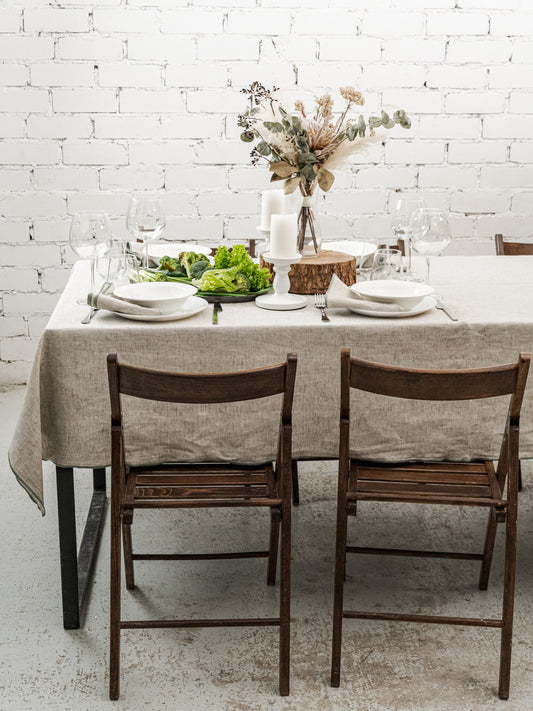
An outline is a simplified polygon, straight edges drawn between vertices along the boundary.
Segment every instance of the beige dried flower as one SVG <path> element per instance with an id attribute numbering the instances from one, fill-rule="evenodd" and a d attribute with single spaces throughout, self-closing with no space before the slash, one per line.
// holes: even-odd
<path id="1" fill-rule="evenodd" d="M 303 102 L 300 100 L 296 100 L 294 106 L 296 111 L 300 111 L 300 112 L 304 118 L 306 116 L 305 112 L 305 108 Z"/>
<path id="2" fill-rule="evenodd" d="M 339 88 L 340 93 L 343 98 L 348 101 L 362 106 L 365 102 L 363 95 L 353 87 L 348 86 Z"/>
<path id="3" fill-rule="evenodd" d="M 321 115 L 324 121 L 328 121 L 332 116 L 333 100 L 330 94 L 327 93 L 315 100 L 318 106 L 317 113 Z"/>

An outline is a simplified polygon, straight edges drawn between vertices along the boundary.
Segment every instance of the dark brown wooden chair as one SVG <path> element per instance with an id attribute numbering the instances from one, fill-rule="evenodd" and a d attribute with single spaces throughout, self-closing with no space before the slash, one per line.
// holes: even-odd
<path id="1" fill-rule="evenodd" d="M 111 477 L 111 600 L 110 623 L 110 699 L 119 699 L 120 635 L 122 629 L 187 628 L 233 626 L 280 626 L 280 653 L 279 686 L 281 695 L 289 694 L 290 632 L 291 485 L 292 406 L 297 358 L 290 353 L 285 363 L 259 369 L 216 374 L 193 374 L 165 372 L 130 366 L 118 362 L 116 353 L 107 357 L 111 407 L 112 458 Z M 121 398 L 122 394 L 136 398 L 176 403 L 206 404 L 239 402 L 283 394 L 276 462 L 257 466 L 247 466 L 223 463 L 189 464 L 155 464 L 151 466 L 129 466 L 125 458 Z M 133 560 L 195 560 L 261 557 L 268 557 L 267 584 L 275 585 L 280 529 L 281 533 L 280 577 L 280 616 L 274 618 L 200 619 L 188 620 L 178 619 L 146 621 L 121 619 L 121 539 L 123 544 L 126 585 L 129 590 L 135 586 Z M 204 508 L 208 507 L 269 507 L 271 519 L 269 549 L 265 551 L 191 554 L 133 554 L 131 528 L 135 509 Z"/>
<path id="2" fill-rule="evenodd" d="M 504 240 L 502 234 L 495 234 L 495 242 L 496 254 L 499 256 L 522 256 L 533 255 L 533 242 L 520 242 Z"/>
<path id="3" fill-rule="evenodd" d="M 533 242 L 520 242 L 503 240 L 503 234 L 495 234 L 495 242 L 496 254 L 499 256 L 529 256 L 533 255 Z M 518 486 L 520 492 L 523 487 L 522 470 L 520 462 L 519 469 L 519 482 Z"/>
<path id="4" fill-rule="evenodd" d="M 383 243 L 378 245 L 378 249 L 390 248 L 391 249 L 398 249 L 401 253 L 402 256 L 405 256 L 405 239 L 399 238 L 396 243 L 392 244 Z"/>
<path id="5" fill-rule="evenodd" d="M 519 417 L 531 356 L 521 354 L 517 363 L 483 369 L 432 371 L 398 368 L 350 358 L 349 349 L 341 349 L 341 388 L 340 439 L 332 659 L 331 685 L 340 686 L 342 623 L 344 618 L 468 625 L 501 629 L 499 696 L 505 700 L 509 695 L 516 547 Z M 390 397 L 435 401 L 472 400 L 507 395 L 511 397 L 498 465 L 495 471 L 492 461 L 482 461 L 465 464 L 452 462 L 381 464 L 350 459 L 350 396 L 351 388 Z M 346 610 L 343 604 L 346 553 L 365 553 L 382 555 L 419 556 L 481 561 L 479 589 L 487 589 L 497 524 L 505 522 L 505 567 L 502 617 L 498 619 L 486 619 Z M 486 507 L 489 511 L 484 548 L 481 554 L 358 547 L 347 545 L 347 523 L 349 515 L 355 516 L 358 501 L 413 503 Z"/>

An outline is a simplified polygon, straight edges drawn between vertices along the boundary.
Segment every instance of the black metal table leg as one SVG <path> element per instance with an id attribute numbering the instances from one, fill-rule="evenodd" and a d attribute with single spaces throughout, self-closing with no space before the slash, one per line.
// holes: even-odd
<path id="1" fill-rule="evenodd" d="M 77 554 L 74 480 L 72 468 L 56 467 L 60 560 L 63 615 L 63 624 L 65 629 L 78 629 L 80 625 L 80 617 L 97 551 L 104 519 L 106 495 L 105 468 L 93 469 L 93 493 L 79 551 Z"/>

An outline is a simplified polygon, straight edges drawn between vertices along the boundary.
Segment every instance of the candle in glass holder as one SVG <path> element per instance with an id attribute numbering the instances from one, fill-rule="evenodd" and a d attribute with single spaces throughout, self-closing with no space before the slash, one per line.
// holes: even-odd
<path id="1" fill-rule="evenodd" d="M 262 192 L 261 219 L 261 227 L 265 229 L 270 229 L 271 225 L 271 216 L 274 214 L 285 214 L 285 196 L 282 190 L 267 190 Z"/>
<path id="2" fill-rule="evenodd" d="M 297 216 L 295 212 L 294 214 L 273 214 L 271 218 L 270 243 L 269 255 L 273 258 L 293 258 L 297 253 Z"/>

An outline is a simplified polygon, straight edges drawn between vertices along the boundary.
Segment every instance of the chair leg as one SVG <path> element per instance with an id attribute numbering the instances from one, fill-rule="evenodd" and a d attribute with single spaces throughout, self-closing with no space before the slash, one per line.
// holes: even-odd
<path id="1" fill-rule="evenodd" d="M 342 638 L 343 606 L 343 598 L 346 562 L 347 519 L 346 504 L 344 497 L 338 502 L 336 545 L 334 592 L 333 628 L 332 649 L 331 686 L 336 687 L 340 685 L 341 650 Z"/>
<path id="2" fill-rule="evenodd" d="M 110 588 L 110 662 L 109 695 L 111 700 L 118 700 L 120 691 L 120 626 L 121 604 L 121 560 L 122 556 L 121 545 L 121 523 L 118 496 L 119 492 L 112 492 L 112 500 L 111 523 Z"/>
<path id="3" fill-rule="evenodd" d="M 496 533 L 497 528 L 496 513 L 494 509 L 490 509 L 488 518 L 483 555 L 478 586 L 480 590 L 487 590 L 490 573 Z"/>
<path id="4" fill-rule="evenodd" d="M 131 524 L 122 524 L 123 549 L 124 555 L 124 561 L 126 584 L 127 589 L 133 589 L 135 586 L 133 561 L 132 556 L 132 547 Z"/>
<path id="5" fill-rule="evenodd" d="M 521 464 L 521 460 L 519 460 L 518 469 L 518 491 L 522 491 L 523 489 L 522 470 Z"/>
<path id="6" fill-rule="evenodd" d="M 513 620 L 515 578 L 516 564 L 516 549 L 517 529 L 516 512 L 511 506 L 507 516 L 506 529 L 505 554 L 504 588 L 503 601 L 503 624 L 501 638 L 499 692 L 500 699 L 509 699 L 511 661 Z"/>
<path id="7" fill-rule="evenodd" d="M 298 467 L 298 463 L 296 459 L 291 460 L 292 484 L 292 497 L 293 505 L 298 506 L 300 502 L 299 497 L 299 490 Z"/>
<path id="8" fill-rule="evenodd" d="M 270 532 L 269 551 L 267 573 L 267 585 L 275 585 L 278 554 L 280 523 L 280 514 L 279 510 L 271 509 L 271 519 Z"/>
<path id="9" fill-rule="evenodd" d="M 290 510 L 284 509 L 281 524 L 281 549 L 280 572 L 280 657 L 279 680 L 280 695 L 285 696 L 289 694 L 290 688 L 290 601 L 291 579 L 291 519 Z"/>

